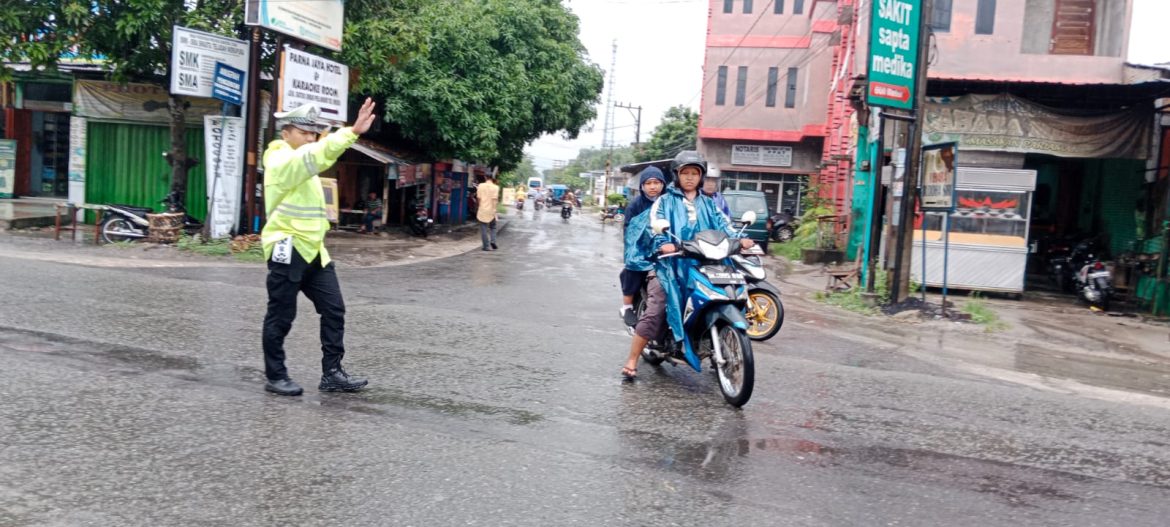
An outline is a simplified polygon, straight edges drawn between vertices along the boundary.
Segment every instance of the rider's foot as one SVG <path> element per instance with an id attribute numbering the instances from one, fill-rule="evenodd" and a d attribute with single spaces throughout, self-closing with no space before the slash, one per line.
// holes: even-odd
<path id="1" fill-rule="evenodd" d="M 631 306 L 623 306 L 620 310 L 619 314 L 624 322 L 627 326 L 632 327 L 636 326 L 638 319 L 637 315 L 634 311 Z"/>
<path id="2" fill-rule="evenodd" d="M 637 376 L 637 368 L 632 368 L 625 365 L 622 369 L 621 373 L 625 381 L 632 381 L 636 380 Z"/>

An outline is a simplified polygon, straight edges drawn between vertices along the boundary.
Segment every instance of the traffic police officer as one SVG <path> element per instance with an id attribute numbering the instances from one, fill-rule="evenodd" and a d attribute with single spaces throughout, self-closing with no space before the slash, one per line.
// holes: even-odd
<path id="1" fill-rule="evenodd" d="M 275 113 L 281 138 L 270 143 L 263 156 L 265 205 L 268 220 L 262 231 L 262 243 L 269 271 L 267 278 L 268 304 L 263 326 L 263 349 L 265 358 L 266 390 L 279 395 L 299 396 L 304 391 L 287 373 L 283 343 L 295 317 L 298 292 L 303 292 L 313 303 L 321 317 L 320 328 L 323 373 L 319 386 L 320 391 L 357 391 L 369 381 L 348 374 L 342 367 L 345 308 L 334 267 L 324 244 L 324 237 L 330 226 L 326 216 L 324 193 L 318 174 L 331 166 L 372 124 L 374 103 L 368 98 L 362 106 L 352 127 L 342 128 L 318 141 L 318 135 L 329 128 L 318 122 L 319 109 L 309 103 L 290 111 Z"/>

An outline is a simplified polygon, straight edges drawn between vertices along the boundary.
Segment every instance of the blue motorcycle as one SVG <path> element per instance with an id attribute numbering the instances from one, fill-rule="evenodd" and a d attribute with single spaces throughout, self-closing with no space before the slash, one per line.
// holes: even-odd
<path id="1" fill-rule="evenodd" d="M 741 407 L 750 399 L 754 385 L 754 361 L 748 331 L 750 325 L 743 314 L 749 299 L 746 276 L 731 262 L 731 256 L 740 252 L 740 244 L 722 231 L 708 230 L 697 233 L 693 240 L 680 241 L 680 251 L 660 257 L 694 258 L 698 264 L 690 268 L 683 280 L 683 334 L 681 341 L 672 338 L 668 323 L 661 335 L 642 350 L 642 359 L 655 367 L 666 361 L 674 365 L 688 365 L 697 372 L 701 370 L 701 362 L 708 358 L 717 375 L 723 397 L 732 406 Z M 665 232 L 670 226 L 665 220 L 655 220 L 652 228 L 657 233 Z M 742 221 L 749 225 L 755 221 L 754 212 L 748 212 Z M 638 310 L 644 309 L 644 292 L 638 300 Z"/>

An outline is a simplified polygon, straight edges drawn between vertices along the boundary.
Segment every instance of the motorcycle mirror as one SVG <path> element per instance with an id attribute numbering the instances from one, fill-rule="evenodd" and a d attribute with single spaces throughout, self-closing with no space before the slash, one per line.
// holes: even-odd
<path id="1" fill-rule="evenodd" d="M 656 219 L 652 221 L 651 226 L 652 229 L 655 234 L 661 234 L 670 228 L 670 222 L 665 219 Z"/>
<path id="2" fill-rule="evenodd" d="M 750 210 L 745 212 L 741 218 L 741 222 L 747 224 L 754 224 L 757 218 L 756 212 Z"/>

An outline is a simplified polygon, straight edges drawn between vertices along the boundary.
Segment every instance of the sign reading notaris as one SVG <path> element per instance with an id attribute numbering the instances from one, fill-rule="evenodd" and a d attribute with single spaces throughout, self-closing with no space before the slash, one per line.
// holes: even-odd
<path id="1" fill-rule="evenodd" d="M 174 25 L 172 37 L 171 76 L 170 93 L 177 95 L 184 95 L 200 97 L 212 97 L 213 80 L 217 64 L 222 64 L 246 75 L 250 53 L 249 46 L 247 42 Z M 241 78 L 240 92 L 244 92 Z"/>
<path id="2" fill-rule="evenodd" d="M 914 89 L 920 40 L 921 0 L 874 0 L 873 5 L 869 52 L 869 87 L 866 101 L 871 105 L 910 110 L 914 107 Z"/>
<path id="3" fill-rule="evenodd" d="M 320 110 L 322 119 L 342 123 L 347 122 L 349 69 L 345 65 L 292 48 L 286 47 L 283 54 L 282 82 L 280 107 L 282 111 L 288 111 L 309 103 L 316 104 Z"/>
<path id="4" fill-rule="evenodd" d="M 732 165 L 747 165 L 781 167 L 792 167 L 793 151 L 792 147 L 782 146 L 750 145 L 732 145 L 731 160 Z"/>

